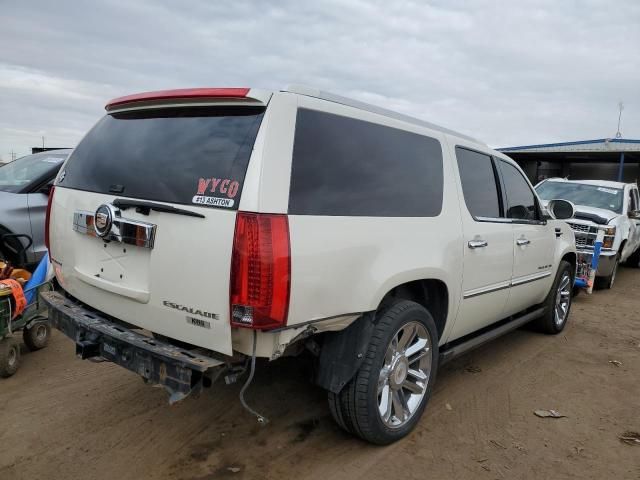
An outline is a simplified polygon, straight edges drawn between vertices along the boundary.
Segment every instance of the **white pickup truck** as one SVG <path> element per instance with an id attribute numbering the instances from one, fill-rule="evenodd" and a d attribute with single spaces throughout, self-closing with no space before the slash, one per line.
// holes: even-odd
<path id="1" fill-rule="evenodd" d="M 535 189 L 543 201 L 559 198 L 571 201 L 576 207 L 575 217 L 568 222 L 574 231 L 578 253 L 591 256 L 598 226 L 606 226 L 605 237 L 596 275 L 596 280 L 600 287 L 610 288 L 614 285 L 618 264 L 622 262 L 637 268 L 640 258 L 640 198 L 637 184 L 598 180 L 568 180 L 560 178 L 551 178 L 540 182 Z"/>

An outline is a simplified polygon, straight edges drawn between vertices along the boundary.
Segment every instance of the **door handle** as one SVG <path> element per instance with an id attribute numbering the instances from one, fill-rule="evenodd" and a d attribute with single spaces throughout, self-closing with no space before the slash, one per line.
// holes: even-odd
<path id="1" fill-rule="evenodd" d="M 488 242 L 484 240 L 480 239 L 476 239 L 474 240 L 470 240 L 468 243 L 468 247 L 471 249 L 483 248 L 488 246 Z"/>
<path id="2" fill-rule="evenodd" d="M 531 243 L 530 240 L 529 240 L 525 238 L 521 238 L 516 241 L 516 242 L 518 246 L 523 246 L 528 245 Z"/>

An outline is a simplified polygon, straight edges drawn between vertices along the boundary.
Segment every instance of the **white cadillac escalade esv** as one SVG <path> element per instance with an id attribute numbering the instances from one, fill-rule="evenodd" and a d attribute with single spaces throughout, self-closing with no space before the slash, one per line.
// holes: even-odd
<path id="1" fill-rule="evenodd" d="M 570 201 L 575 205 L 576 212 L 569 224 L 574 231 L 578 255 L 589 263 L 594 248 L 594 244 L 599 226 L 606 229 L 595 280 L 600 288 L 613 288 L 619 263 L 625 262 L 630 266 L 637 267 L 640 259 L 640 198 L 637 184 L 598 180 L 570 180 L 559 178 L 550 178 L 541 182 L 535 187 L 538 194 L 543 201 L 560 198 Z"/>
<path id="2" fill-rule="evenodd" d="M 255 357 L 274 360 L 284 355 L 310 354 L 316 360 L 316 383 L 327 390 L 331 412 L 340 427 L 373 443 L 386 444 L 405 436 L 417 423 L 430 397 L 439 364 L 529 321 L 548 334 L 556 334 L 566 327 L 576 263 L 574 233 L 563 220 L 573 216 L 572 204 L 559 199 L 544 210 L 533 188 L 514 161 L 476 140 L 423 121 L 313 89 L 292 87 L 278 93 L 252 89 L 189 89 L 138 94 L 110 101 L 106 114 L 85 137 L 62 168 L 49 201 L 47 239 L 60 290 L 45 296 L 52 323 L 73 340 L 81 358 L 102 357 L 167 388 L 173 401 L 211 385 L 222 373 L 229 381 L 248 372 L 244 391 L 255 374 Z"/>

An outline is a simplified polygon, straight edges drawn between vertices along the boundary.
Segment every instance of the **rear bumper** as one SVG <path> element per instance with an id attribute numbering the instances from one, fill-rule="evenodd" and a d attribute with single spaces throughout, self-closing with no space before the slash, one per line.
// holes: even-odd
<path id="1" fill-rule="evenodd" d="M 224 365 L 223 361 L 189 351 L 141 334 L 100 316 L 100 314 L 72 302 L 59 292 L 47 292 L 40 295 L 41 299 L 48 308 L 50 323 L 76 343 L 76 354 L 83 359 L 101 357 L 140 375 L 147 382 L 163 385 L 171 394 L 171 402 L 180 400 L 190 393 L 198 391 L 202 388 L 204 378 L 215 368 Z"/>

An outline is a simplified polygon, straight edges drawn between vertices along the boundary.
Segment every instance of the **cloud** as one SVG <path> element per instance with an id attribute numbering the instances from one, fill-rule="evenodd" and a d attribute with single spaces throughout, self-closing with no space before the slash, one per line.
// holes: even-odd
<path id="1" fill-rule="evenodd" d="M 278 89 L 289 83 L 303 83 L 394 109 L 470 134 L 495 146 L 607 137 L 615 134 L 618 100 L 625 101 L 622 132 L 626 138 L 640 138 L 640 57 L 636 51 L 640 41 L 640 4 L 632 0 L 615 2 L 597 1 L 447 2 L 335 0 L 263 2 L 253 1 L 215 2 L 199 0 L 188 2 L 145 0 L 136 1 L 62 2 L 3 0 L 3 47 L 0 51 L 0 157 L 7 158 L 11 149 L 24 155 L 45 136 L 48 145 L 73 146 L 102 114 L 105 101 L 116 96 L 145 90 L 197 86 L 249 86 Z"/>

